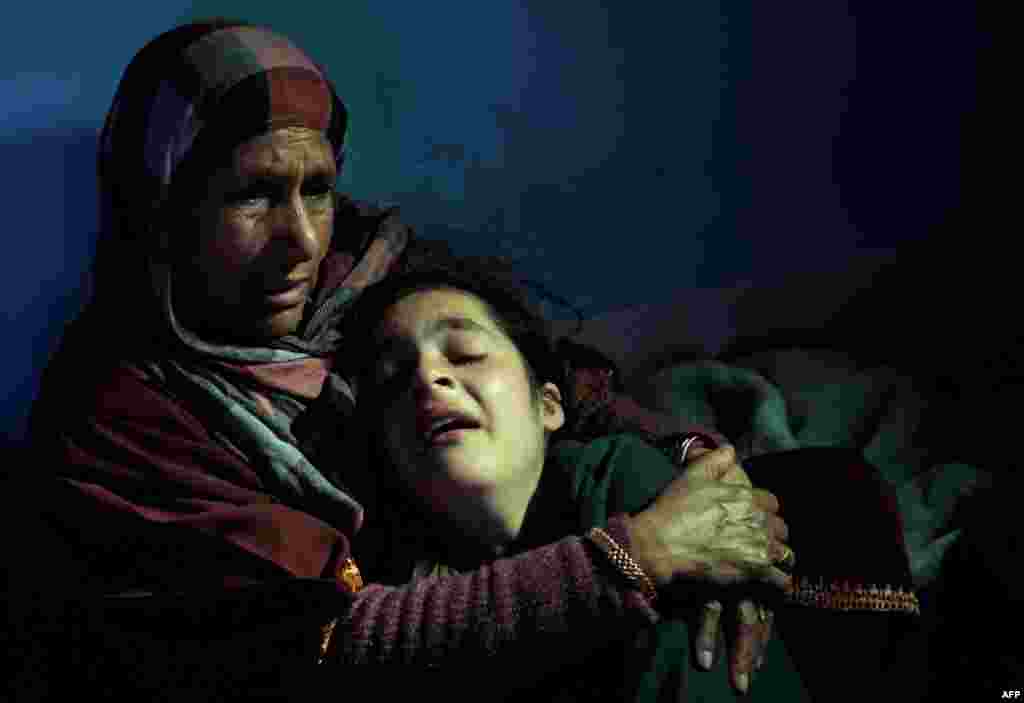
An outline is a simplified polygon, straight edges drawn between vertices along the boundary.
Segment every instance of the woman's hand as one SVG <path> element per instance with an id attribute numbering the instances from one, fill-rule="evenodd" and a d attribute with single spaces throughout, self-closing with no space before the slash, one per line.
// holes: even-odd
<path id="1" fill-rule="evenodd" d="M 661 589 L 674 584 L 729 586 L 760 582 L 783 589 L 786 584 L 786 575 L 772 565 L 785 554 L 786 525 L 777 515 L 779 503 L 771 493 L 739 483 L 722 480 L 735 458 L 734 450 L 727 446 L 708 453 L 667 486 L 651 506 L 628 520 L 633 557 Z"/>
<path id="2" fill-rule="evenodd" d="M 716 450 L 695 450 L 682 476 L 671 484 L 647 511 L 634 517 L 630 524 L 633 556 L 661 588 L 676 584 L 722 587 L 758 582 L 784 589 L 788 577 L 773 565 L 782 555 L 788 529 L 777 515 L 778 502 L 771 494 L 753 488 L 732 447 L 724 446 Z M 749 690 L 750 674 L 762 664 L 764 648 L 771 637 L 771 613 L 746 599 L 726 609 L 719 600 L 708 600 L 699 610 L 699 622 L 691 629 L 696 660 L 702 669 L 713 668 L 722 617 L 735 626 L 729 631 L 730 677 L 733 687 L 742 692 Z"/>

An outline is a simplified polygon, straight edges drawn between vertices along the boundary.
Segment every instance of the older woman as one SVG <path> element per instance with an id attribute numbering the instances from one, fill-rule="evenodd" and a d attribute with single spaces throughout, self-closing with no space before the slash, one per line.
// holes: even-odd
<path id="1" fill-rule="evenodd" d="M 343 152 L 347 112 L 321 69 L 289 41 L 264 28 L 224 20 L 180 26 L 144 46 L 125 72 L 103 131 L 99 159 L 102 217 L 93 300 L 72 326 L 46 374 L 31 427 L 45 500 L 41 515 L 65 550 L 55 590 L 68 596 L 54 638 L 64 647 L 73 631 L 78 653 L 47 655 L 51 682 L 62 665 L 111 690 L 123 688 L 149 699 L 183 690 L 216 698 L 280 685 L 289 691 L 317 679 L 284 675 L 317 660 L 334 688 L 389 664 L 402 665 L 403 677 L 373 678 L 378 691 L 411 682 L 412 672 L 446 683 L 448 695 L 480 693 L 466 665 L 497 670 L 526 651 L 537 655 L 534 666 L 515 675 L 520 683 L 612 637 L 636 631 L 657 620 L 651 583 L 671 601 L 705 587 L 764 582 L 777 589 L 785 580 L 768 555 L 785 551 L 777 519 L 746 527 L 764 549 L 751 563 L 736 564 L 683 550 L 685 526 L 715 512 L 720 499 L 753 506 L 766 515 L 778 509 L 772 496 L 749 488 L 729 449 L 708 453 L 644 512 L 609 520 L 610 546 L 572 537 L 466 574 L 395 588 L 362 585 L 355 559 L 363 508 L 345 489 L 345 473 L 364 469 L 359 455 L 335 457 L 340 475 L 328 475 L 301 449 L 353 410 L 353 394 L 329 361 L 340 345 L 338 322 L 358 292 L 393 271 L 438 254 L 414 240 L 392 211 L 355 203 L 333 192 Z M 733 684 L 745 689 L 767 626 L 741 621 L 731 669 Z"/>

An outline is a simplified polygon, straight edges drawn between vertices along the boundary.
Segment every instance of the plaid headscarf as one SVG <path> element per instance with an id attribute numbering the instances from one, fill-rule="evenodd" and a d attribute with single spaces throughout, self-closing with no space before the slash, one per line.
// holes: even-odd
<path id="1" fill-rule="evenodd" d="M 411 233 L 389 211 L 338 198 L 332 248 L 321 265 L 319 284 L 298 332 L 260 347 L 217 344 L 200 338 L 178 322 L 172 303 L 172 269 L 162 241 L 192 233 L 161 230 L 177 220 L 167 209 L 175 174 L 198 163 L 198 171 L 248 138 L 284 126 L 302 126 L 324 132 L 341 171 L 347 112 L 322 70 L 291 42 L 265 28 L 219 20 L 181 26 L 154 39 L 136 55 L 122 78 L 102 134 L 99 153 L 101 228 L 95 263 L 93 297 L 81 320 L 85 335 L 111 343 L 127 335 L 131 338 L 116 347 L 199 416 L 223 443 L 245 455 L 273 494 L 342 528 L 355 532 L 362 520 L 362 508 L 312 464 L 299 448 L 292 425 L 327 383 L 338 414 L 352 411 L 352 393 L 341 376 L 330 371 L 330 359 L 341 341 L 337 323 L 358 292 L 386 274 L 406 247 Z"/>
<path id="2" fill-rule="evenodd" d="M 333 149 L 340 172 L 348 114 L 321 69 L 289 41 L 263 28 L 222 20 L 180 26 L 157 37 L 138 52 L 123 75 L 100 137 L 98 172 L 100 188 L 100 233 L 94 270 L 94 294 L 101 307 L 118 306 L 147 292 L 162 293 L 163 282 L 148 284 L 141 279 L 154 276 L 142 263 L 161 258 L 159 238 L 174 216 L 167 211 L 173 177 L 183 165 L 202 165 L 219 155 L 228 154 L 234 146 L 275 126 L 304 126 L 324 131 Z"/>

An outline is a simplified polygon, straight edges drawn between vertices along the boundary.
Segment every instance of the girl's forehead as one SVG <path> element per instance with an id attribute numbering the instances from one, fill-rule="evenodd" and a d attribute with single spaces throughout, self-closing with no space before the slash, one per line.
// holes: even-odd
<path id="1" fill-rule="evenodd" d="M 377 329 L 377 336 L 388 338 L 397 337 L 417 339 L 452 329 L 463 329 L 501 335 L 500 330 L 485 302 L 475 295 L 466 291 L 450 288 L 440 288 L 414 292 L 403 297 L 387 308 Z"/>

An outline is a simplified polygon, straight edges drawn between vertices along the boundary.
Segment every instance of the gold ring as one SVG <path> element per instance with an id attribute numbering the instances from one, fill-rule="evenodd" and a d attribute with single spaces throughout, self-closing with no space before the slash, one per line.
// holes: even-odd
<path id="1" fill-rule="evenodd" d="M 795 567 L 796 561 L 795 552 L 787 545 L 783 545 L 783 552 L 781 557 L 775 560 L 775 564 L 790 572 Z"/>

